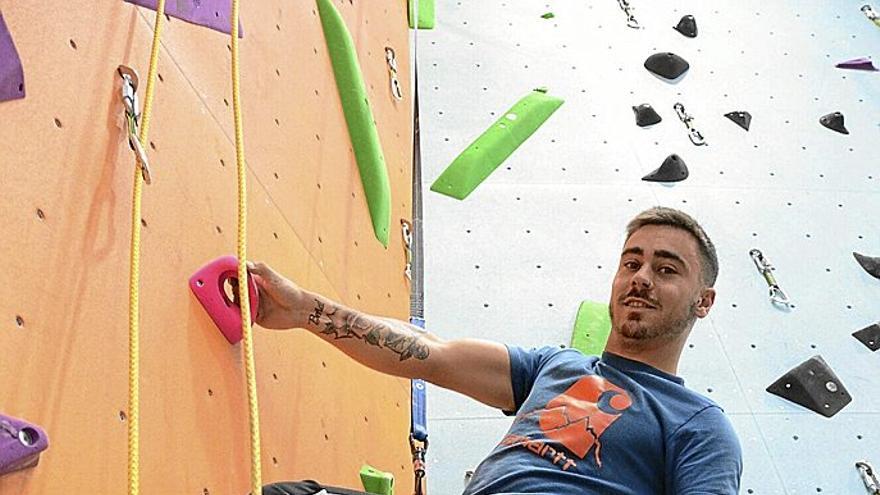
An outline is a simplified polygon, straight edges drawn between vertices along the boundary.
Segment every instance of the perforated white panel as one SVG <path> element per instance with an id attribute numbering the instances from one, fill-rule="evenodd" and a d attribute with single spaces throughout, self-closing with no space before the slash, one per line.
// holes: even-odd
<path id="1" fill-rule="evenodd" d="M 835 69 L 835 62 L 880 53 L 880 30 L 859 11 L 862 2 L 665 1 L 631 0 L 644 30 L 629 29 L 615 0 L 535 2 L 465 0 L 437 3 L 437 29 L 418 33 L 425 202 L 426 316 L 430 329 L 447 338 L 477 336 L 524 346 L 567 343 L 580 300 L 607 300 L 627 220 L 640 211 L 656 204 L 681 208 L 698 218 L 716 243 L 721 265 L 717 302 L 709 318 L 697 323 L 679 371 L 689 386 L 719 402 L 731 417 L 744 447 L 743 493 L 865 493 L 853 464 L 864 457 L 880 468 L 880 359 L 849 334 L 880 319 L 880 283 L 862 271 L 852 258 L 852 250 L 880 256 L 880 164 L 875 150 L 880 134 L 880 74 Z M 541 85 L 567 102 L 464 202 L 429 192 L 428 187 L 460 151 L 528 91 Z M 464 471 L 475 467 L 502 437 L 511 420 L 466 398 L 432 387 L 429 392 L 429 490 L 439 495 L 461 492 Z M 788 370 L 816 353 L 823 356 L 855 398 L 835 418 L 827 419 L 763 391 Z M 766 284 L 747 254 L 755 246 L 776 266 L 776 277 L 796 305 L 789 313 L 770 306 Z M 642 68 L 646 57 L 661 50 L 679 54 L 691 63 L 691 70 L 676 84 L 665 83 Z M 670 153 L 678 153 L 690 167 L 691 178 L 672 187 L 640 181 Z M 709 144 L 696 148 L 671 107 L 681 101 Z M 664 120 L 651 128 L 637 128 L 630 106 L 650 102 Z M 849 136 L 821 127 L 819 117 L 835 111 L 844 113 Z M 671 29 L 685 13 L 696 16 L 699 36 L 690 40 Z M 722 114 L 743 109 L 754 115 L 750 132 L 743 131 Z"/>

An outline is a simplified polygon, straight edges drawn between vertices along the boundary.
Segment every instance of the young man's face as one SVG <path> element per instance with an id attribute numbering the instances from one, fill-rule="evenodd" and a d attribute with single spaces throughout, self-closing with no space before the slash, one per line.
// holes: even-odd
<path id="1" fill-rule="evenodd" d="M 613 330 L 628 340 L 645 341 L 661 338 L 674 339 L 689 329 L 696 318 L 706 316 L 714 300 L 714 289 L 703 287 L 698 242 L 689 232 L 675 227 L 652 225 L 647 225 L 635 231 L 624 246 L 617 273 L 613 282 L 610 308 Z"/>

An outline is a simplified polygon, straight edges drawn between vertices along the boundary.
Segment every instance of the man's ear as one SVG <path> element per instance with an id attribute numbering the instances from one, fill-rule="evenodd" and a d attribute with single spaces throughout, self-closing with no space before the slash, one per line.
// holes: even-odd
<path id="1" fill-rule="evenodd" d="M 709 287 L 702 289 L 700 297 L 696 302 L 697 304 L 695 311 L 695 315 L 699 318 L 703 318 L 707 316 L 714 303 L 716 295 L 716 292 L 714 288 Z"/>

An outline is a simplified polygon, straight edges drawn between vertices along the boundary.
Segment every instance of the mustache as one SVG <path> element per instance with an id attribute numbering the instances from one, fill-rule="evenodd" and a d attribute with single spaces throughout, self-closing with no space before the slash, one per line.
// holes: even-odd
<path id="1" fill-rule="evenodd" d="M 628 298 L 632 297 L 636 298 L 641 299 L 656 307 L 660 306 L 659 302 L 651 296 L 648 292 L 636 290 L 631 290 L 618 299 L 621 303 Z"/>

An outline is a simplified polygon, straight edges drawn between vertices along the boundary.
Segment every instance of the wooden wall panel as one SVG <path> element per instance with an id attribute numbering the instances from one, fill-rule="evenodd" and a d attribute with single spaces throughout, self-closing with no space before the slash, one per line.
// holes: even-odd
<path id="1" fill-rule="evenodd" d="M 0 266 L 5 282 L 0 289 L 0 410 L 45 426 L 52 442 L 37 468 L 0 478 L 0 494 L 121 493 L 126 484 L 126 442 L 127 362 L 128 264 L 133 159 L 123 133 L 116 66 L 125 62 L 146 78 L 153 13 L 120 1 L 24 3 L 0 0 L 0 6 L 24 62 L 28 98 L 0 104 L 0 230 Z M 393 195 L 392 236 L 387 250 L 374 239 L 318 19 L 310 1 L 243 3 L 242 82 L 246 149 L 249 167 L 249 257 L 267 261 L 302 285 L 371 312 L 406 319 L 409 305 L 398 219 L 409 216 L 411 135 L 407 38 L 404 5 L 337 2 L 356 40 L 388 163 Z M 247 493 L 248 485 L 247 409 L 240 349 L 228 345 L 187 288 L 188 276 L 211 258 L 236 251 L 236 192 L 228 37 L 172 18 L 163 38 L 151 135 L 155 184 L 144 187 L 141 304 L 141 451 L 142 493 Z M 412 487 L 408 448 L 409 384 L 361 367 L 319 339 L 302 331 L 275 332 L 255 329 L 265 481 L 310 477 L 341 485 L 358 487 L 357 471 L 364 461 L 394 473 L 402 494 Z M 397 103 L 390 98 L 383 47 L 388 43 L 397 50 L 406 99 Z"/>

